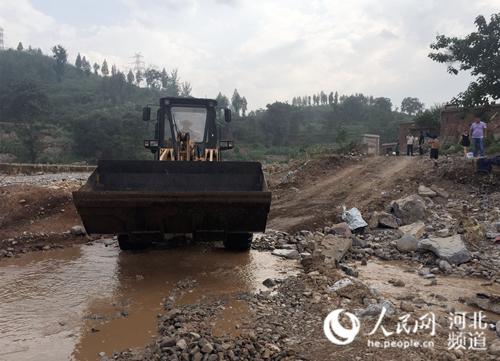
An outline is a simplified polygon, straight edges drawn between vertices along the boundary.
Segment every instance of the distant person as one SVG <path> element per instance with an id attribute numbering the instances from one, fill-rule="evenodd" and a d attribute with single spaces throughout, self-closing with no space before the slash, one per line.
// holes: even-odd
<path id="1" fill-rule="evenodd" d="M 464 129 L 462 134 L 461 137 L 460 144 L 463 146 L 464 150 L 464 154 L 465 158 L 467 156 L 468 148 L 470 145 L 470 140 L 469 133 L 468 129 Z"/>
<path id="2" fill-rule="evenodd" d="M 407 156 L 413 156 L 413 150 L 414 138 L 411 132 L 409 132 L 406 138 L 407 144 Z"/>
<path id="3" fill-rule="evenodd" d="M 474 157 L 477 157 L 478 153 L 478 146 L 479 148 L 481 157 L 484 157 L 484 140 L 487 135 L 487 128 L 485 123 L 481 121 L 480 117 L 476 117 L 474 123 L 472 123 L 470 129 L 472 134 L 473 154 Z"/>
<path id="4" fill-rule="evenodd" d="M 434 166 L 437 167 L 438 165 L 437 161 L 438 159 L 438 153 L 440 146 L 439 139 L 438 141 L 437 136 L 433 136 L 429 142 L 429 143 L 431 146 L 430 157 L 433 162 L 434 162 Z"/>
<path id="5" fill-rule="evenodd" d="M 395 148 L 396 157 L 397 156 L 399 156 L 400 152 L 400 146 L 399 142 L 398 142 Z"/>
<path id="6" fill-rule="evenodd" d="M 425 142 L 425 138 L 423 132 L 424 131 L 420 131 L 419 140 L 419 154 L 422 155 L 424 154 L 423 150 L 423 146 Z"/>

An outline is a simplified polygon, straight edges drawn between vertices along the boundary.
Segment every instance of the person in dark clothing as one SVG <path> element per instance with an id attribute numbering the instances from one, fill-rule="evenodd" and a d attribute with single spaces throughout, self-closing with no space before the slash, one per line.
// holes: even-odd
<path id="1" fill-rule="evenodd" d="M 464 147 L 464 156 L 467 156 L 468 147 L 470 146 L 470 140 L 469 133 L 467 129 L 464 129 L 463 134 L 462 132 L 460 144 Z"/>
<path id="2" fill-rule="evenodd" d="M 400 146 L 399 142 L 398 142 L 395 148 L 396 157 L 397 156 L 399 156 L 400 152 Z"/>
<path id="3" fill-rule="evenodd" d="M 425 141 L 424 134 L 423 136 L 423 131 L 420 131 L 419 142 L 419 146 L 423 146 L 423 145 Z"/>
<path id="4" fill-rule="evenodd" d="M 423 153 L 423 146 L 425 142 L 425 138 L 423 134 L 423 131 L 420 131 L 419 140 L 419 154 L 422 155 L 423 155 L 424 151 Z"/>

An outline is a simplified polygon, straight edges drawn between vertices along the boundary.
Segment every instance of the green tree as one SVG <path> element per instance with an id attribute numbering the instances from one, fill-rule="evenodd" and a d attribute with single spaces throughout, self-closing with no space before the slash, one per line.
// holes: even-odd
<path id="1" fill-rule="evenodd" d="M 238 89 L 235 89 L 232 96 L 231 100 L 231 104 L 233 107 L 236 114 L 236 116 L 238 116 L 240 115 L 240 111 L 242 107 L 242 99 L 237 90 Z"/>
<path id="2" fill-rule="evenodd" d="M 11 119 L 15 124 L 17 129 L 21 131 L 24 145 L 28 148 L 31 163 L 35 163 L 41 149 L 40 136 L 40 132 L 47 124 L 47 118 L 51 113 L 52 108 L 47 94 L 39 86 L 36 82 L 29 80 L 25 80 L 16 83 L 11 87 L 10 100 L 7 105 L 6 110 L 7 117 Z"/>
<path id="3" fill-rule="evenodd" d="M 94 72 L 95 73 L 93 74 L 98 75 L 98 72 L 100 68 L 100 65 L 96 63 L 95 62 L 93 66 Z"/>
<path id="4" fill-rule="evenodd" d="M 419 127 L 424 128 L 439 128 L 441 119 L 440 114 L 443 107 L 440 105 L 433 105 L 430 109 L 426 109 L 425 111 L 418 114 L 414 119 L 415 124 Z"/>
<path id="5" fill-rule="evenodd" d="M 420 102 L 418 98 L 407 97 L 402 100 L 401 105 L 401 111 L 410 115 L 412 115 L 423 110 L 424 108 L 424 104 Z"/>
<path id="6" fill-rule="evenodd" d="M 82 67 L 82 61 L 80 53 L 78 53 L 75 63 L 75 66 L 79 69 L 83 68 Z"/>
<path id="7" fill-rule="evenodd" d="M 186 81 L 181 83 L 181 92 L 180 96 L 185 97 L 189 97 L 191 96 L 192 86 L 190 82 L 189 82 Z"/>
<path id="8" fill-rule="evenodd" d="M 342 128 L 338 130 L 336 135 L 335 138 L 335 143 L 337 143 L 339 147 L 339 151 L 343 151 L 345 147 L 349 137 L 349 133 L 347 129 L 344 127 L 342 127 Z"/>
<path id="9" fill-rule="evenodd" d="M 64 74 L 64 69 L 67 62 L 68 55 L 66 50 L 63 46 L 59 45 L 52 47 L 51 49 L 53 53 L 53 57 L 56 61 L 55 70 L 57 77 L 58 82 L 60 83 Z"/>
<path id="10" fill-rule="evenodd" d="M 135 80 L 134 74 L 133 73 L 131 69 L 130 69 L 127 75 L 127 79 L 128 83 L 133 84 Z"/>
<path id="11" fill-rule="evenodd" d="M 22 41 L 21 43 L 20 41 L 17 47 L 17 51 L 23 51 L 24 48 L 23 47 Z"/>
<path id="12" fill-rule="evenodd" d="M 101 72 L 102 76 L 107 77 L 109 74 L 109 68 L 106 60 L 105 58 L 101 67 Z"/>
<path id="13" fill-rule="evenodd" d="M 217 111 L 218 117 L 223 117 L 223 109 L 228 108 L 230 104 L 228 98 L 220 92 L 219 92 L 218 96 L 217 94 L 216 100 L 218 104 Z"/>
<path id="14" fill-rule="evenodd" d="M 143 73 L 139 70 L 138 70 L 135 75 L 136 85 L 139 86 L 140 86 L 140 84 L 144 78 Z"/>
<path id="15" fill-rule="evenodd" d="M 428 54 L 431 59 L 440 63 L 450 64 L 447 69 L 450 74 L 457 74 L 461 71 L 470 71 L 472 76 L 476 76 L 477 80 L 471 82 L 468 88 L 452 99 L 452 102 L 467 107 L 488 104 L 490 99 L 496 100 L 500 98 L 500 14 L 492 14 L 490 23 L 481 15 L 477 16 L 474 22 L 478 30 L 473 32 L 461 39 L 456 37 L 447 37 L 443 35 L 437 35 L 436 42 L 430 45 L 431 49 L 438 51 Z M 454 66 L 455 63 L 460 63 L 459 67 Z"/>
<path id="16" fill-rule="evenodd" d="M 82 60 L 82 67 L 84 71 L 87 76 L 90 76 L 92 69 L 91 65 L 89 61 L 85 59 L 85 55 Z"/>

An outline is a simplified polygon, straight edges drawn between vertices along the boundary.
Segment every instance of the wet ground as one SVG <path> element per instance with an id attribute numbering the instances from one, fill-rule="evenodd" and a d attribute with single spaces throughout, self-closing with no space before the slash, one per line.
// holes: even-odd
<path id="1" fill-rule="evenodd" d="M 416 263 L 412 265 L 401 261 L 389 261 L 373 260 L 364 267 L 357 267 L 360 271 L 360 280 L 367 285 L 376 288 L 387 299 L 394 300 L 403 295 L 412 295 L 416 298 L 422 298 L 425 302 L 416 306 L 426 311 L 434 313 L 436 316 L 440 314 L 452 317 L 446 312 L 454 307 L 456 316 L 464 313 L 470 317 L 480 312 L 486 317 L 492 320 L 498 320 L 497 314 L 472 307 L 460 301 L 460 297 L 476 297 L 476 293 L 495 294 L 500 294 L 500 284 L 477 278 L 459 278 L 450 276 L 436 275 L 436 285 L 431 285 L 432 279 L 425 279 L 418 275 L 420 264 Z M 495 332 L 488 331 L 484 334 L 490 342 L 497 339 Z M 396 287 L 388 280 L 402 280 L 406 287 Z M 439 295 L 445 298 L 435 298 Z"/>
<path id="2" fill-rule="evenodd" d="M 296 262 L 284 261 L 266 252 L 231 253 L 216 245 L 194 245 L 176 249 L 154 249 L 139 253 L 122 252 L 113 244 L 107 247 L 101 243 L 44 252 L 36 252 L 24 255 L 20 258 L 2 260 L 0 267 L 0 313 L 2 317 L 0 328 L 0 360 L 100 360 L 99 352 L 111 357 L 113 352 L 132 347 L 140 348 L 152 342 L 156 336 L 157 316 L 163 313 L 162 299 L 172 296 L 172 291 L 180 284 L 187 285 L 177 302 L 190 303 L 202 296 L 232 294 L 244 291 L 254 291 L 267 288 L 261 284 L 267 278 L 279 279 L 297 273 Z M 246 310 L 243 303 L 234 302 L 226 309 L 226 319 L 216 326 L 222 332 L 229 333 L 235 331 L 231 318 L 244 315 Z"/>

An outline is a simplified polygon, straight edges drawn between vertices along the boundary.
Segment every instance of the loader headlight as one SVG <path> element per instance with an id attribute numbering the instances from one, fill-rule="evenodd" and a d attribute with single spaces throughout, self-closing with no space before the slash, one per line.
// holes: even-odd
<path id="1" fill-rule="evenodd" d="M 220 141 L 219 144 L 219 150 L 224 150 L 233 149 L 234 147 L 234 141 Z"/>
<path id="2" fill-rule="evenodd" d="M 147 148 L 157 148 L 159 143 L 158 144 L 158 140 L 144 140 L 144 146 Z"/>

